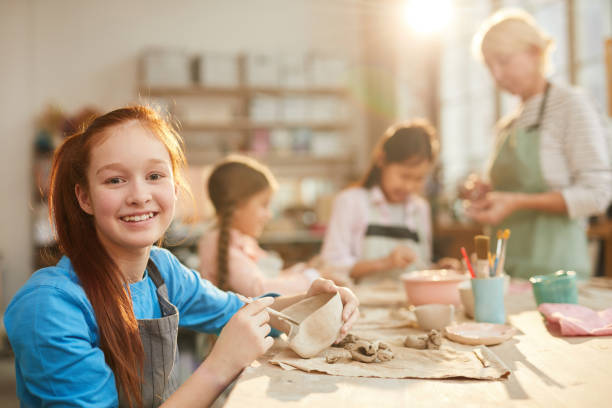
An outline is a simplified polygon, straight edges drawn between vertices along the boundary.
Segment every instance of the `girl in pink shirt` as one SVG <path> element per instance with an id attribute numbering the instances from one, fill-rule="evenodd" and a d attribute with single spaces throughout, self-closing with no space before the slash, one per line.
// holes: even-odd
<path id="1" fill-rule="evenodd" d="M 200 241 L 199 250 L 202 276 L 214 283 L 221 289 L 233 291 L 249 297 L 258 296 L 268 292 L 276 292 L 284 295 L 304 292 L 319 275 L 317 271 L 300 264 L 281 272 L 277 278 L 267 278 L 257 265 L 257 261 L 266 255 L 265 251 L 259 247 L 257 240 L 271 216 L 269 204 L 277 186 L 276 181 L 268 168 L 254 160 L 246 157 L 232 156 L 215 167 L 210 176 L 208 183 L 208 193 L 216 212 L 218 223 L 217 229 L 206 234 Z"/>
<path id="2" fill-rule="evenodd" d="M 345 268 L 354 280 L 372 283 L 386 278 L 397 279 L 405 270 L 431 268 L 432 229 L 429 204 L 420 194 L 437 155 L 438 143 L 434 129 L 424 121 L 413 121 L 392 126 L 385 133 L 374 151 L 371 166 L 360 183 L 339 193 L 334 202 L 332 213 L 322 248 L 322 258 L 327 264 Z M 455 259 L 445 259 L 436 266 L 458 268 L 459 262 Z"/>

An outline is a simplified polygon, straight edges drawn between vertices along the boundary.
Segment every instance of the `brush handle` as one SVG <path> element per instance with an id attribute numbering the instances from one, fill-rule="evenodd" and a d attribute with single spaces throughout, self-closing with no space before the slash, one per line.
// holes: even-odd
<path id="1" fill-rule="evenodd" d="M 283 313 L 269 307 L 264 308 L 269 313 L 267 314 L 271 315 L 295 325 L 299 326 L 301 324 L 291 317 Z M 253 302 L 253 298 L 241 298 L 245 303 L 249 304 Z"/>
<path id="2" fill-rule="evenodd" d="M 461 247 L 461 252 L 463 256 L 467 267 L 470 273 L 472 278 L 474 278 L 476 277 L 470 261 L 466 251 L 464 247 Z"/>
<path id="3" fill-rule="evenodd" d="M 481 279 L 490 277 L 490 272 L 489 263 L 487 259 L 478 259 L 476 262 L 476 276 Z"/>
<path id="4" fill-rule="evenodd" d="M 496 276 L 500 276 L 502 275 L 505 261 L 506 255 L 507 240 L 504 239 L 502 245 L 500 260 L 497 265 L 495 272 Z"/>

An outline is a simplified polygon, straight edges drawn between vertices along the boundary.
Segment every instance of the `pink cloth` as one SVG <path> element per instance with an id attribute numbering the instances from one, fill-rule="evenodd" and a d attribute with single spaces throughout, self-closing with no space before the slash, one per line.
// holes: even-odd
<path id="1" fill-rule="evenodd" d="M 601 336 L 612 335 L 612 307 L 598 312 L 584 306 L 572 304 L 565 304 L 543 303 L 537 309 L 544 315 L 548 322 L 554 328 L 559 328 L 561 334 L 565 336 Z"/>
<path id="2" fill-rule="evenodd" d="M 257 261 L 267 253 L 260 247 L 255 239 L 232 228 L 230 232 L 230 243 L 228 253 L 228 264 L 229 268 L 228 285 L 229 290 L 250 297 L 258 296 L 270 292 L 286 295 L 296 294 L 306 292 L 313 280 L 303 272 L 307 270 L 302 263 L 282 272 L 277 278 L 267 278 L 257 265 Z M 215 284 L 217 283 L 217 255 L 218 229 L 205 234 L 199 244 L 200 270 L 201 276 Z"/>
<path id="3" fill-rule="evenodd" d="M 369 188 L 353 187 L 342 191 L 335 198 L 322 249 L 321 258 L 330 265 L 347 268 L 349 271 L 361 257 L 364 237 L 369 221 L 368 213 L 369 204 L 372 203 L 380 208 L 384 214 L 387 203 L 383 191 L 378 187 Z M 426 230 L 423 238 L 428 244 L 430 255 L 432 238 L 429 203 L 421 197 L 412 194 L 406 201 L 405 205 L 407 217 L 405 226 L 415 229 L 416 221 L 426 220 Z M 432 259 L 424 259 L 424 263 L 429 264 Z"/>

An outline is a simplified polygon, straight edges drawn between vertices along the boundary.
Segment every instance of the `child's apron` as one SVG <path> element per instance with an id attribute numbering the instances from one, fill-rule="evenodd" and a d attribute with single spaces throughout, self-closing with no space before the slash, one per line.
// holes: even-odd
<path id="1" fill-rule="evenodd" d="M 151 319 L 141 319 L 137 320 L 145 356 L 143 374 L 143 382 L 141 390 L 143 407 L 159 407 L 178 387 L 178 355 L 177 340 L 179 320 L 179 314 L 177 308 L 169 301 L 167 288 L 161 275 L 153 262 L 149 259 L 148 268 L 148 273 L 155 284 L 157 289 L 157 295 L 162 317 Z M 124 394 L 120 391 L 120 407 L 129 407 Z"/>
<path id="2" fill-rule="evenodd" d="M 368 218 L 368 224 L 363 242 L 361 260 L 373 260 L 388 256 L 397 246 L 401 245 L 409 247 L 415 252 L 416 258 L 412 264 L 405 268 L 397 268 L 372 274 L 359 279 L 359 283 L 375 283 L 387 279 L 398 280 L 401 274 L 408 271 L 427 268 L 424 260 L 429 258 L 429 247 L 426 241 L 425 227 L 426 223 L 415 214 L 406 214 L 406 205 L 402 203 L 403 212 L 393 218 L 389 219 L 389 214 L 384 211 L 383 206 L 376 205 L 369 199 Z M 415 229 L 408 228 L 407 219 L 414 220 Z"/>

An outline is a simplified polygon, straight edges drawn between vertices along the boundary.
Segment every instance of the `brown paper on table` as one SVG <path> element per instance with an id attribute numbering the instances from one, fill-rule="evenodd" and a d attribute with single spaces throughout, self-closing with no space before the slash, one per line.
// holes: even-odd
<path id="1" fill-rule="evenodd" d="M 385 280 L 374 284 L 359 284 L 354 287 L 353 290 L 360 302 L 360 306 L 399 306 L 407 304 L 407 298 L 401 282 L 399 281 Z"/>
<path id="2" fill-rule="evenodd" d="M 316 372 L 339 376 L 358 377 L 439 379 L 450 378 L 463 378 L 487 380 L 495 380 L 507 377 L 511 371 L 497 357 L 494 353 L 484 346 L 467 351 L 444 347 L 439 350 L 419 350 L 402 347 L 391 346 L 394 355 L 393 359 L 387 362 L 373 363 L 364 363 L 351 360 L 349 352 L 345 349 L 330 347 L 315 357 L 308 359 L 302 359 L 290 350 L 284 350 L 273 357 L 269 362 L 278 365 L 285 370 L 288 366 L 308 372 Z M 341 359 L 333 364 L 326 363 L 325 357 L 329 356 L 341 355 Z"/>
<path id="3" fill-rule="evenodd" d="M 353 326 L 353 332 L 363 330 L 377 330 L 386 329 L 411 328 L 416 328 L 418 325 L 414 312 L 404 307 L 386 308 L 372 308 L 360 307 L 360 316 Z"/>

